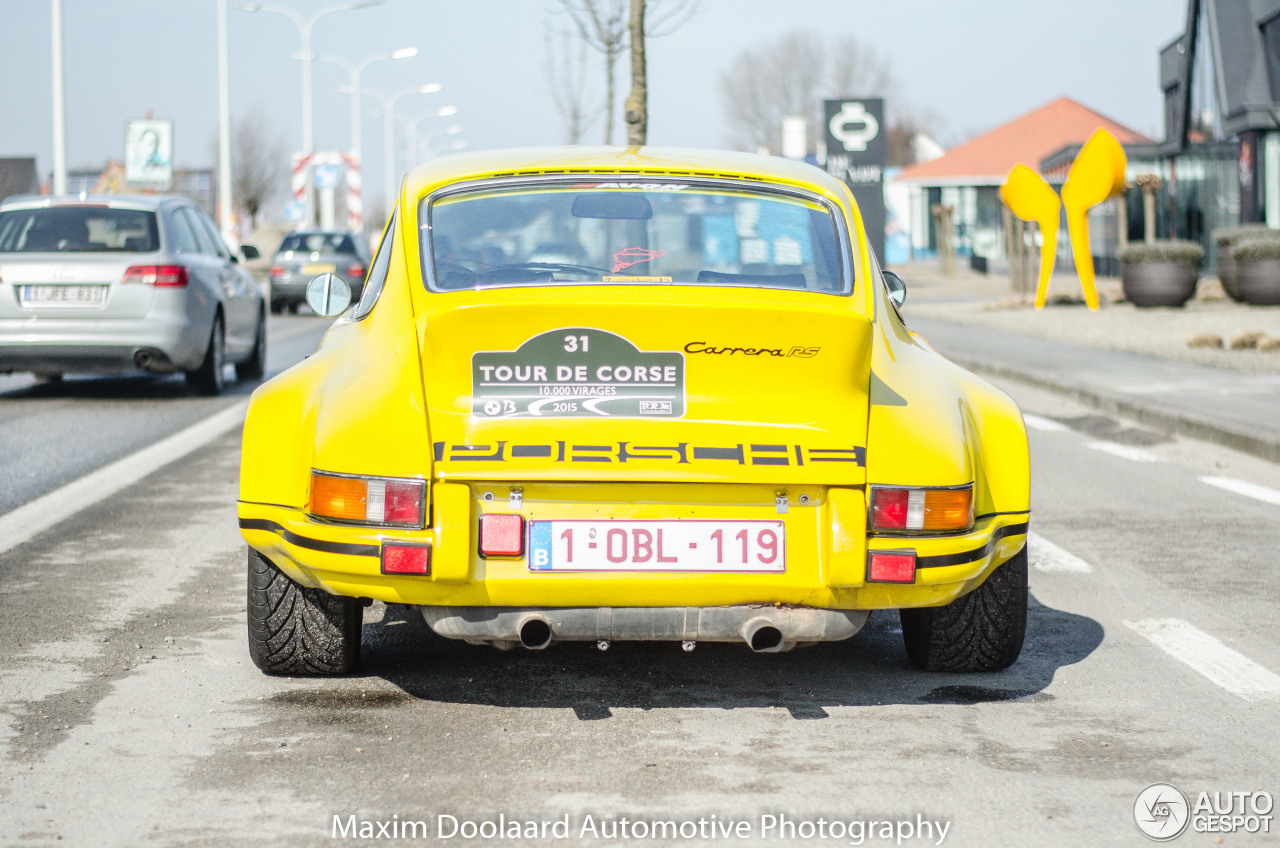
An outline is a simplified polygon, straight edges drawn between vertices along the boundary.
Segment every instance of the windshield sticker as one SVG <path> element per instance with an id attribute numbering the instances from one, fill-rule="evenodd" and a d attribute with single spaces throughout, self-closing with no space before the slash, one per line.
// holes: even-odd
<path id="1" fill-rule="evenodd" d="M 611 273 L 616 273 L 630 267 L 667 256 L 667 251 L 659 250 L 650 250 L 638 247 L 629 247 L 621 250 L 614 254 L 613 258 L 615 263 Z"/>
<path id="2" fill-rule="evenodd" d="M 685 410 L 684 354 L 676 351 L 644 352 L 619 335 L 593 328 L 563 328 L 536 335 L 514 351 L 480 351 L 473 355 L 472 415 L 477 418 L 535 417 L 540 418 L 591 417 L 629 418 L 642 417 L 681 418 Z"/>
<path id="3" fill-rule="evenodd" d="M 602 281 L 608 283 L 669 283 L 673 282 L 673 277 L 669 276 L 651 276 L 603 275 Z"/>

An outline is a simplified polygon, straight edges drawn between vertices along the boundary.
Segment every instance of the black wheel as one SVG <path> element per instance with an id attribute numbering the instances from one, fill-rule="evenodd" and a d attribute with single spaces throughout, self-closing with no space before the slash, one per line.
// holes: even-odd
<path id="1" fill-rule="evenodd" d="M 225 336 L 222 316 L 219 312 L 215 318 L 204 360 L 196 370 L 186 372 L 186 379 L 189 386 L 199 394 L 210 396 L 221 394 L 225 384 L 224 371 L 225 361 Z"/>
<path id="2" fill-rule="evenodd" d="M 952 672 L 986 672 L 1004 669 L 1017 659 L 1023 646 L 1028 605 L 1027 548 L 999 567 L 975 590 L 943 607 L 902 609 L 900 615 L 906 651 L 912 664 L 921 670 Z"/>
<path id="3" fill-rule="evenodd" d="M 346 674 L 355 669 L 359 658 L 363 608 L 358 599 L 331 595 L 322 590 L 303 587 L 292 580 L 267 559 L 251 548 L 248 553 L 248 639 L 251 658 L 257 667 L 268 674 L 310 676 L 326 676 Z"/>
<path id="4" fill-rule="evenodd" d="M 271 312 L 274 314 L 285 314 L 287 311 L 287 305 L 281 301 L 272 301 L 270 307 Z"/>
<path id="5" fill-rule="evenodd" d="M 255 344 L 250 358 L 244 362 L 235 364 L 237 379 L 242 381 L 261 380 L 265 374 L 266 338 L 266 314 L 262 313 L 259 317 L 255 338 Z"/>

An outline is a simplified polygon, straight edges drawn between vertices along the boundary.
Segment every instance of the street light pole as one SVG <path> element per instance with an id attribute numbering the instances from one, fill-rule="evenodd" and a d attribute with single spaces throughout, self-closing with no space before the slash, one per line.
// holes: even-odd
<path id="1" fill-rule="evenodd" d="M 219 83 L 219 143 L 218 166 L 218 192 L 219 222 L 223 237 L 233 245 L 238 245 L 238 234 L 233 239 L 232 177 L 231 173 L 228 57 L 227 0 L 218 0 L 218 61 Z"/>
<path id="2" fill-rule="evenodd" d="M 412 94 L 425 94 L 439 92 L 443 87 L 438 83 L 430 83 L 418 87 L 402 90 L 389 96 L 376 90 L 366 89 L 362 92 L 368 94 L 378 100 L 382 108 L 384 117 L 384 177 L 386 213 L 389 215 L 394 203 L 396 190 L 394 152 L 394 105 L 399 99 Z M 457 107 L 443 107 L 439 111 L 444 114 L 453 114 Z"/>
<path id="3" fill-rule="evenodd" d="M 360 80 L 363 72 L 371 64 L 377 61 L 406 59 L 417 55 L 418 51 L 416 47 L 410 47 L 366 57 L 354 64 L 342 56 L 330 54 L 321 54 L 315 57 L 316 61 L 330 62 L 338 65 L 344 69 L 349 76 L 351 97 L 351 150 L 355 164 L 363 170 L 361 121 Z M 355 217 L 360 219 L 356 228 L 363 226 L 363 202 L 362 189 L 358 189 L 353 192 L 359 213 Z"/>
<path id="4" fill-rule="evenodd" d="M 52 0 L 51 7 L 52 40 L 53 136 L 53 183 L 50 190 L 53 195 L 65 195 L 67 190 L 66 144 L 63 64 L 63 41 L 62 0 Z"/>
<path id="5" fill-rule="evenodd" d="M 424 138 L 420 138 L 420 123 L 429 118 L 441 117 L 439 110 L 417 115 L 415 118 L 406 120 L 402 119 L 409 134 L 409 143 L 407 147 L 411 159 L 423 157 L 422 150 L 424 145 L 429 145 L 434 138 L 444 135 L 453 135 L 461 132 L 463 128 L 460 124 L 454 124 L 442 130 L 427 134 Z"/>
<path id="6" fill-rule="evenodd" d="M 292 8 L 269 3 L 256 3 L 234 2 L 230 6 L 238 10 L 254 12 L 263 11 L 284 15 L 294 22 L 301 34 L 301 49 L 303 66 L 302 77 L 302 92 L 303 154 L 310 156 L 314 151 L 312 117 L 312 94 L 311 65 L 315 58 L 311 50 L 311 37 L 314 26 L 322 17 L 336 12 L 354 10 L 380 4 L 383 0 L 355 0 L 357 1 L 337 4 L 321 9 L 306 20 Z M 306 220 L 309 225 L 314 223 L 314 205 L 309 179 L 305 190 L 306 206 Z"/>

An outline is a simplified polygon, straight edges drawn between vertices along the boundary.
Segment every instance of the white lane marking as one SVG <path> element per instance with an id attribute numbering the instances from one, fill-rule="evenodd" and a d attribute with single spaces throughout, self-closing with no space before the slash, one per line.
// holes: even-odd
<path id="1" fill-rule="evenodd" d="M 1159 456 L 1147 451 L 1106 441 L 1086 442 L 1086 447 L 1115 456 L 1137 462 L 1151 463 L 1163 461 Z"/>
<path id="2" fill-rule="evenodd" d="M 1028 533 L 1029 555 L 1030 565 L 1037 570 L 1046 573 L 1074 573 L 1085 574 L 1092 573 L 1093 569 L 1090 564 L 1035 533 Z"/>
<path id="3" fill-rule="evenodd" d="M 1205 476 L 1200 478 L 1201 482 L 1238 494 L 1271 504 L 1280 505 L 1280 491 L 1259 485 L 1224 477 Z"/>
<path id="4" fill-rule="evenodd" d="M 1024 413 L 1023 416 L 1026 426 L 1035 430 L 1047 432 L 1065 432 L 1071 429 L 1063 424 L 1054 420 L 1036 415 Z"/>
<path id="5" fill-rule="evenodd" d="M 221 436 L 242 423 L 248 406 L 246 400 L 218 412 L 166 438 L 80 478 L 21 506 L 0 517 L 0 553 L 10 550 L 73 515 Z"/>
<path id="6" fill-rule="evenodd" d="M 1169 654 L 1222 688 L 1247 700 L 1280 699 L 1280 677 L 1185 621 L 1177 619 L 1150 619 L 1139 621 L 1127 621 L 1123 623 Z"/>

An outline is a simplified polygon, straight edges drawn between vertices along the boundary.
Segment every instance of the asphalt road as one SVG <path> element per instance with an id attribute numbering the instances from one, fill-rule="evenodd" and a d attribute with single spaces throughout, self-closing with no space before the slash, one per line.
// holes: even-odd
<path id="1" fill-rule="evenodd" d="M 1200 793 L 1280 793 L 1280 579 L 1280 502 L 1280 468 L 1221 448 L 1159 437 L 1037 391 L 1006 385 L 1030 417 L 1033 458 L 1032 607 L 1025 653 L 1009 671 L 987 675 L 921 674 L 907 665 L 895 614 L 875 614 L 855 639 L 774 656 L 726 645 L 615 644 L 608 653 L 573 644 L 510 653 L 437 640 L 408 609 L 376 605 L 367 612 L 361 673 L 340 680 L 268 679 L 251 666 L 244 643 L 244 549 L 234 523 L 238 436 L 232 432 L 0 556 L 0 843 L 19 846 L 264 845 L 382 844 L 408 821 L 425 821 L 430 835 L 393 845 L 849 845 L 853 822 L 911 822 L 886 840 L 876 828 L 864 845 L 1147 845 L 1134 820 L 1134 800 L 1149 783 L 1172 782 L 1195 804 Z M 13 391 L 0 398 L 0 433 L 36 408 L 87 424 L 24 425 L 36 452 L 66 440 L 113 445 L 97 459 L 119 455 L 214 408 L 157 384 L 144 401 L 40 387 Z M 499 820 L 569 822 L 569 839 L 441 838 L 438 828 Z M 672 840 L 638 836 L 637 823 L 694 822 L 703 836 Z M 36 470 L 30 492 L 46 490 L 73 471 L 51 460 Z M 1270 834 L 1220 834 L 1224 845 L 1280 843 L 1273 821 Z M 158 418 L 166 422 L 146 438 L 111 434 Z M 338 828 L 370 822 L 372 839 L 334 838 Z M 1212 845 L 1216 835 L 1187 832 L 1175 844 Z M 24 463 L 6 455 L 5 478 L 20 474 Z M 626 817 L 629 835 L 606 835 Z"/>
<path id="2" fill-rule="evenodd" d="M 0 515 L 112 461 L 128 455 L 247 397 L 259 383 L 237 383 L 229 376 L 225 394 L 215 398 L 196 397 L 187 388 L 182 375 L 101 377 L 72 375 L 59 383 L 39 383 L 26 373 L 0 376 L 0 431 L 5 449 L 0 452 Z M 314 350 L 329 321 L 310 316 L 271 316 L 268 325 L 268 377 L 298 362 Z"/>

